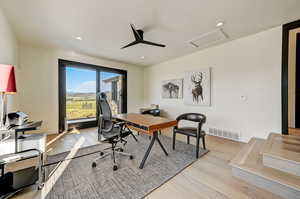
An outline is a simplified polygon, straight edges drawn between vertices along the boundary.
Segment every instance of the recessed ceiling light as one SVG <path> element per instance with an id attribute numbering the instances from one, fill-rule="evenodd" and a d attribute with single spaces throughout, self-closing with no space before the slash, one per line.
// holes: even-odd
<path id="1" fill-rule="evenodd" d="M 145 59 L 145 56 L 141 56 L 141 59 Z"/>
<path id="2" fill-rule="evenodd" d="M 81 41 L 82 39 L 82 37 L 78 36 L 76 37 L 74 38 Z"/>
<path id="3" fill-rule="evenodd" d="M 224 22 L 218 22 L 216 26 L 217 28 L 218 26 L 218 28 L 223 26 L 224 24 Z"/>

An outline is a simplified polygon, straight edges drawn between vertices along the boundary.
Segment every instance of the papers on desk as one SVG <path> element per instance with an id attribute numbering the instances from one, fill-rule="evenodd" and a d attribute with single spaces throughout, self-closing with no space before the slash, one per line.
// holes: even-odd
<path id="1" fill-rule="evenodd" d="M 39 156 L 40 155 L 39 151 L 34 150 L 30 150 L 30 151 L 21 152 L 16 154 L 17 153 L 8 154 L 0 156 L 0 163 L 5 163 L 3 164 L 9 163 L 16 162 L 20 160 L 26 159 Z"/>
<path id="2" fill-rule="evenodd" d="M 2 159 L 4 162 L 15 162 L 21 159 L 22 157 L 20 155 L 16 154 Z"/>

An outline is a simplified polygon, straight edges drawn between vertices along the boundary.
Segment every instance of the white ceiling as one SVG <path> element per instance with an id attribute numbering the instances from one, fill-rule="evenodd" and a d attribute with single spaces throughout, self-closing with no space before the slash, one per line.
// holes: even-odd
<path id="1" fill-rule="evenodd" d="M 15 31 L 19 40 L 23 42 L 69 49 L 91 55 L 142 65 L 154 64 L 199 50 L 189 45 L 188 41 L 202 34 L 213 30 L 218 21 L 225 21 L 224 30 L 231 40 L 264 30 L 281 24 L 300 19 L 300 0 L 126 0 L 10 0 L 0 0 L 0 5 L 7 16 Z M 122 50 L 119 48 L 134 40 L 129 24 L 133 23 L 139 28 L 145 28 L 144 39 L 165 44 L 166 48 L 147 46 L 142 44 Z M 73 38 L 77 36 L 83 37 L 82 42 Z M 145 59 L 140 58 L 145 55 Z"/>

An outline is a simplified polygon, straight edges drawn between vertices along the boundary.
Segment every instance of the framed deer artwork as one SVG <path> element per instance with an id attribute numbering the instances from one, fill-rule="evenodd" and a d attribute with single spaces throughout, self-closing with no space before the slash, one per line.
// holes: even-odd
<path id="1" fill-rule="evenodd" d="M 211 105 L 211 95 L 210 68 L 206 68 L 196 71 L 190 71 L 185 73 L 184 84 L 184 103 L 188 105 L 192 105 L 209 106 Z"/>
<path id="2" fill-rule="evenodd" d="M 183 79 L 174 79 L 172 80 L 164 80 L 162 83 L 162 98 L 170 98 L 177 99 L 182 98 L 183 88 Z"/>

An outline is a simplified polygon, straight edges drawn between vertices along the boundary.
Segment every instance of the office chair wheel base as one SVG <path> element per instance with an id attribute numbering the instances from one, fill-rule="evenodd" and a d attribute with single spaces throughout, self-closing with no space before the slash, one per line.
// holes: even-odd
<path id="1" fill-rule="evenodd" d="M 134 158 L 133 155 L 130 155 L 129 158 L 131 160 Z"/>
<path id="2" fill-rule="evenodd" d="M 104 154 L 104 152 L 100 152 L 100 156 L 103 156 Z"/>
<path id="3" fill-rule="evenodd" d="M 93 162 L 92 164 L 92 168 L 95 168 L 97 166 L 96 162 Z"/>
<path id="4" fill-rule="evenodd" d="M 118 166 L 116 165 L 115 166 L 114 164 L 113 169 L 115 172 L 118 168 Z"/>

